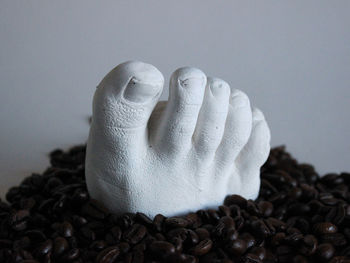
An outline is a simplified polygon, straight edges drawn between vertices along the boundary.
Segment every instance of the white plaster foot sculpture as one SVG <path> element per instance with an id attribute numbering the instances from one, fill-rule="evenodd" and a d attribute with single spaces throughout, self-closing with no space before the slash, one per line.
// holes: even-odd
<path id="1" fill-rule="evenodd" d="M 151 217 L 159 213 L 170 216 L 221 205 L 228 194 L 238 194 L 254 200 L 258 194 L 260 184 L 259 169 L 266 160 L 270 149 L 270 132 L 262 112 L 256 108 L 252 110 L 247 95 L 239 90 L 230 88 L 226 82 L 220 79 L 207 77 L 200 69 L 186 67 L 176 70 L 171 76 L 169 101 L 157 103 L 162 91 L 164 79 L 161 73 L 153 65 L 132 61 L 121 64 L 112 70 L 100 83 L 94 95 L 92 122 L 87 146 L 86 169 L 86 177 L 88 189 L 91 196 L 105 204 L 110 210 L 117 214 L 128 212 L 142 212 Z"/>

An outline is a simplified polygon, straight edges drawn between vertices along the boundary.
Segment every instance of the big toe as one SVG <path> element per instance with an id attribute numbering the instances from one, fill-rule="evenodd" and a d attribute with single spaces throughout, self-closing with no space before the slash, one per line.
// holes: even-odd
<path id="1" fill-rule="evenodd" d="M 154 107 L 155 106 L 162 91 L 164 80 L 163 76 L 159 70 L 150 64 L 136 61 L 129 61 L 119 65 L 107 74 L 98 86 L 94 96 L 93 107 L 93 115 L 92 124 L 99 125 L 106 127 L 123 128 L 145 128 Z"/>

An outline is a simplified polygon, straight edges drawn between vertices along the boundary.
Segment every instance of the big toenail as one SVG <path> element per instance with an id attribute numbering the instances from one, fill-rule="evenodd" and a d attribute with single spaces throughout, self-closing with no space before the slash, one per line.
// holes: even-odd
<path id="1" fill-rule="evenodd" d="M 200 86 L 204 84 L 204 78 L 196 77 L 189 77 L 191 78 L 182 79 L 184 80 L 179 79 L 179 82 L 182 87 L 186 88 L 190 88 L 192 86 Z"/>
<path id="2" fill-rule="evenodd" d="M 125 98 L 130 101 L 139 103 L 148 101 L 149 100 L 153 98 L 158 94 L 161 87 L 161 83 L 145 83 L 133 77 L 129 82 L 124 92 L 124 98 Z"/>

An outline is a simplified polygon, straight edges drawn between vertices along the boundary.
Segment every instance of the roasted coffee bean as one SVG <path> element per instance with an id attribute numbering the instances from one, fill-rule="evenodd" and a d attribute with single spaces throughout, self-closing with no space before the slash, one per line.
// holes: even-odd
<path id="1" fill-rule="evenodd" d="M 138 224 L 134 224 L 133 226 L 124 232 L 123 237 L 124 239 L 132 244 L 136 244 L 143 239 L 147 232 L 147 230 L 145 226 Z"/>
<path id="2" fill-rule="evenodd" d="M 242 262 L 249 263 L 262 263 L 262 261 L 259 257 L 259 256 L 256 255 L 251 253 L 247 253 L 242 259 Z"/>
<path id="3" fill-rule="evenodd" d="M 171 254 L 175 253 L 175 249 L 174 245 L 169 242 L 163 241 L 154 241 L 150 246 L 150 250 L 155 254 L 159 256 L 162 256 Z"/>
<path id="4" fill-rule="evenodd" d="M 65 253 L 62 257 L 62 261 L 72 261 L 78 258 L 80 254 L 80 250 L 78 248 L 74 248 Z"/>
<path id="5" fill-rule="evenodd" d="M 156 231 L 157 230 L 159 232 L 163 231 L 162 230 L 162 225 L 165 219 L 165 217 L 163 215 L 159 214 L 158 214 L 154 217 L 153 221 L 153 225 Z"/>
<path id="6" fill-rule="evenodd" d="M 53 255 L 58 256 L 59 256 L 65 252 L 69 247 L 68 241 L 63 237 L 57 237 L 54 239 L 53 246 Z"/>
<path id="7" fill-rule="evenodd" d="M 135 220 L 144 225 L 148 226 L 152 225 L 152 220 L 147 216 L 143 213 L 138 213 L 140 212 L 136 213 Z"/>
<path id="8" fill-rule="evenodd" d="M 186 219 L 178 217 L 170 217 L 165 220 L 165 224 L 170 227 L 173 228 L 186 227 L 189 223 Z"/>
<path id="9" fill-rule="evenodd" d="M 318 242 L 314 235 L 307 235 L 305 236 L 304 236 L 302 240 L 302 244 L 300 246 L 300 250 L 299 248 L 300 253 L 304 255 L 309 256 L 314 254 L 316 250 Z"/>
<path id="10" fill-rule="evenodd" d="M 104 219 L 109 213 L 108 211 L 102 204 L 95 200 L 91 199 L 89 202 L 82 207 L 82 213 L 93 218 L 98 219 Z"/>
<path id="11" fill-rule="evenodd" d="M 231 196 L 227 196 L 224 202 L 224 205 L 228 206 L 232 205 L 236 205 L 240 207 L 241 208 L 245 209 L 247 206 L 247 200 L 242 197 L 238 195 L 229 195 Z"/>
<path id="12" fill-rule="evenodd" d="M 335 250 L 333 246 L 331 244 L 327 243 L 322 243 L 324 244 L 320 244 L 317 249 L 317 255 L 320 260 L 326 261 L 330 260 L 333 256 L 335 252 Z"/>
<path id="13" fill-rule="evenodd" d="M 315 233 L 320 235 L 323 234 L 327 234 L 336 233 L 337 231 L 337 226 L 336 226 L 331 223 L 327 222 L 321 222 L 323 223 L 318 223 L 314 225 L 313 230 Z"/>
<path id="14" fill-rule="evenodd" d="M 264 247 L 254 247 L 250 250 L 250 254 L 251 253 L 255 255 L 262 261 L 265 259 L 266 255 L 266 251 Z"/>
<path id="15" fill-rule="evenodd" d="M 119 247 L 117 246 L 111 246 L 113 247 L 109 247 L 100 252 L 97 257 L 96 260 L 97 263 L 112 263 L 116 260 L 120 253 Z"/>
<path id="16" fill-rule="evenodd" d="M 73 236 L 73 231 L 74 233 L 73 226 L 67 221 L 66 221 L 62 223 L 60 227 L 60 232 L 63 237 L 69 237 Z"/>
<path id="17" fill-rule="evenodd" d="M 103 240 L 97 240 L 92 243 L 91 244 L 89 247 L 91 249 L 98 251 L 100 251 L 107 247 L 107 242 Z M 120 244 L 122 243 L 118 244 L 118 245 L 120 249 Z M 128 243 L 123 242 L 126 244 Z"/>
<path id="18" fill-rule="evenodd" d="M 256 240 L 253 235 L 247 232 L 245 232 L 240 235 L 239 234 L 239 238 L 245 241 L 247 246 L 247 250 L 248 249 L 252 247 L 256 244 Z"/>
<path id="19" fill-rule="evenodd" d="M 205 239 L 210 237 L 210 234 L 208 230 L 204 228 L 199 228 L 195 229 L 195 231 L 196 232 L 198 236 L 200 241 L 204 240 Z"/>
<path id="20" fill-rule="evenodd" d="M 347 244 L 346 238 L 345 238 L 344 234 L 340 233 L 330 233 L 332 234 L 327 234 L 321 235 L 321 238 L 322 242 L 327 243 L 331 243 L 333 246 L 338 247 L 342 246 L 346 244 Z"/>
<path id="21" fill-rule="evenodd" d="M 48 239 L 48 240 L 40 244 L 37 249 L 36 254 L 40 257 L 41 257 L 51 252 L 51 251 L 53 247 L 53 243 L 51 239 Z"/>
<path id="22" fill-rule="evenodd" d="M 13 229 L 17 231 L 21 231 L 27 228 L 27 221 L 29 217 L 30 213 L 28 210 L 17 210 L 10 215 L 9 219 L 9 223 L 12 228 Z"/>
<path id="23" fill-rule="evenodd" d="M 273 204 L 271 202 L 265 201 L 260 201 L 258 204 L 258 206 L 261 212 L 264 217 L 270 217 L 273 212 Z"/>
<path id="24" fill-rule="evenodd" d="M 203 240 L 194 247 L 190 249 L 190 253 L 194 255 L 199 256 L 203 255 L 207 253 L 211 250 L 213 244 L 212 240 L 208 239 L 204 239 L 206 240 Z"/>
<path id="25" fill-rule="evenodd" d="M 247 245 L 245 241 L 241 239 L 237 239 L 235 240 L 230 242 L 228 245 L 227 249 L 229 253 L 235 256 L 238 256 L 243 255 L 247 248 Z"/>

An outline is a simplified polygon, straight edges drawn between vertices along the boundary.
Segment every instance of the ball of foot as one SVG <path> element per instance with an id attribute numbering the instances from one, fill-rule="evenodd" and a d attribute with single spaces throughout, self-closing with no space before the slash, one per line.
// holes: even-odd
<path id="1" fill-rule="evenodd" d="M 270 132 L 262 112 L 256 108 L 251 108 L 250 102 L 246 94 L 239 90 L 231 87 L 221 79 L 208 77 L 199 69 L 188 67 L 178 69 L 171 75 L 168 101 L 158 101 L 163 89 L 164 79 L 160 71 L 150 64 L 134 61 L 130 61 L 119 65 L 106 75 L 97 88 L 93 100 L 93 116 L 87 145 L 86 166 L 86 178 L 88 190 L 92 198 L 99 200 L 114 213 L 119 214 L 127 212 L 142 212 L 151 217 L 159 213 L 169 216 L 179 215 L 200 209 L 212 208 L 222 204 L 228 194 L 238 194 L 248 199 L 256 199 L 260 184 L 260 168 L 267 159 L 270 148 Z"/>

